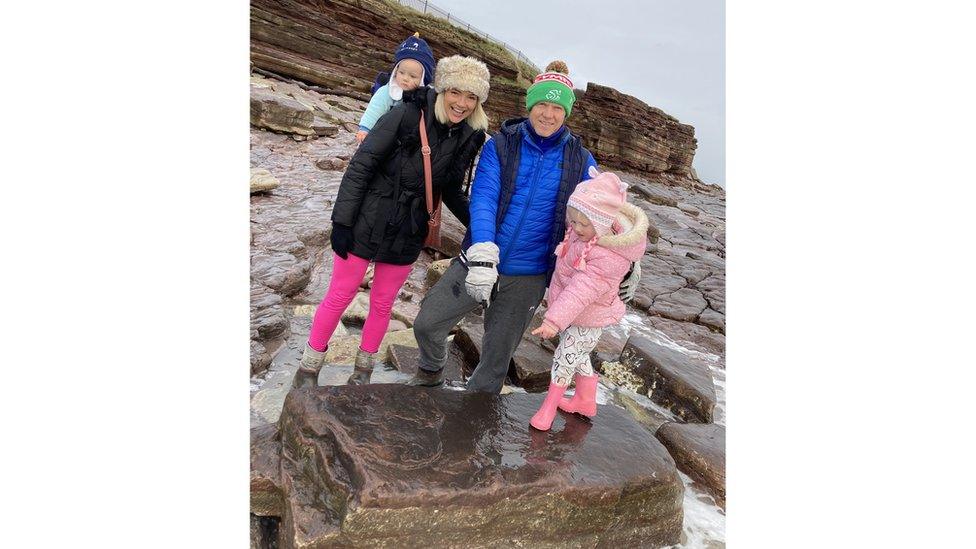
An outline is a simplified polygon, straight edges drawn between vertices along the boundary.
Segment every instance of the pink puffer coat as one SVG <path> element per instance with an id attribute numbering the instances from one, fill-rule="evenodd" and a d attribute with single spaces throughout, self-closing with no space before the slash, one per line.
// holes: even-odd
<path id="1" fill-rule="evenodd" d="M 619 322 L 624 315 L 625 306 L 618 297 L 618 289 L 632 262 L 637 261 L 643 256 L 646 247 L 648 219 L 642 209 L 626 202 L 619 212 L 614 227 L 614 233 L 603 237 L 586 253 L 584 270 L 575 269 L 573 265 L 586 247 L 586 242 L 581 241 L 574 232 L 570 232 L 567 253 L 557 259 L 554 273 L 549 287 L 548 306 L 544 319 L 562 331 L 570 325 L 586 327 L 603 327 Z"/>

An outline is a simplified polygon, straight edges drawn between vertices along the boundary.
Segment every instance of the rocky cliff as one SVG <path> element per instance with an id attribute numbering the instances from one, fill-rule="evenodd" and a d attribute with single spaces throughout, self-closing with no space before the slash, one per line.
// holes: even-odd
<path id="1" fill-rule="evenodd" d="M 331 92 L 366 100 L 377 72 L 391 69 L 394 48 L 408 35 L 418 31 L 432 48 L 436 58 L 457 54 L 474 56 L 485 62 L 492 75 L 491 93 L 485 105 L 494 129 L 507 118 L 525 115 L 524 102 L 525 88 L 538 69 L 519 62 L 505 49 L 444 21 L 383 0 L 251 0 L 251 59 L 253 67 L 323 88 Z M 601 165 L 631 171 L 664 184 L 691 187 L 703 186 L 691 172 L 696 144 L 694 128 L 639 100 L 602 85 L 589 83 L 584 90 L 577 90 L 578 101 L 568 124 L 583 140 Z"/>

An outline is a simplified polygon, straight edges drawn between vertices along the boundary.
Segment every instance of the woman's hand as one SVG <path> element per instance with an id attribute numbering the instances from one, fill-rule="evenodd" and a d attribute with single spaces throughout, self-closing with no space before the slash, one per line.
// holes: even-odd
<path id="1" fill-rule="evenodd" d="M 531 332 L 532 335 L 537 335 L 545 339 L 549 339 L 553 337 L 558 334 L 558 329 L 547 321 L 543 321 L 542 325 Z"/>
<path id="2" fill-rule="evenodd" d="M 368 132 L 363 130 L 361 130 L 357 132 L 355 137 L 358 144 L 361 144 L 367 136 Z"/>
<path id="3" fill-rule="evenodd" d="M 348 253 L 352 248 L 354 239 L 352 228 L 338 223 L 333 223 L 330 240 L 333 251 L 342 259 L 347 259 Z"/>

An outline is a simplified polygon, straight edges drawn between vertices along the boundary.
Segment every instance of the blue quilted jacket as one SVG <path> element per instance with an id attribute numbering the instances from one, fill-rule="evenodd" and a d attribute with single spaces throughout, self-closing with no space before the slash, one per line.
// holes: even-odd
<path id="1" fill-rule="evenodd" d="M 507 120 L 483 149 L 471 190 L 470 205 L 471 223 L 464 247 L 471 243 L 494 241 L 500 248 L 499 272 L 508 276 L 551 274 L 554 261 L 553 251 L 564 235 L 566 201 L 579 182 L 588 178 L 588 167 L 596 165 L 592 156 L 567 128 L 549 146 L 530 130 L 528 119 Z"/>

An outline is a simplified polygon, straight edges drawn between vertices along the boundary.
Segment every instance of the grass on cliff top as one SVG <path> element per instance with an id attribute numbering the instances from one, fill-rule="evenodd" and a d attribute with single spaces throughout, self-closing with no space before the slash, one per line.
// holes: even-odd
<path id="1" fill-rule="evenodd" d="M 486 39 L 482 36 L 453 25 L 447 21 L 436 16 L 422 13 L 406 6 L 401 5 L 394 0 L 377 0 L 393 13 L 395 18 L 400 19 L 404 26 L 417 28 L 421 35 L 448 36 L 463 44 L 470 50 L 484 58 L 491 58 L 499 64 L 511 67 L 518 75 L 514 83 L 522 87 L 528 87 L 532 80 L 541 70 L 530 63 L 518 59 L 507 48 Z"/>

